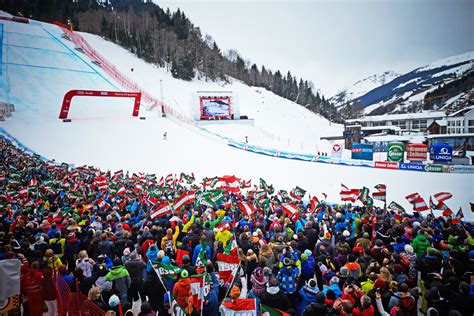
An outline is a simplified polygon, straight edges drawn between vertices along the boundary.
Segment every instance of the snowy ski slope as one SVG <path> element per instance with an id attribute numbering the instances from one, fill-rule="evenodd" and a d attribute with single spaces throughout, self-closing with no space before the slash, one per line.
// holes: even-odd
<path id="1" fill-rule="evenodd" d="M 197 177 L 233 174 L 246 179 L 253 179 L 254 185 L 260 176 L 279 189 L 289 189 L 298 185 L 319 196 L 324 192 L 328 194 L 328 200 L 338 202 L 341 182 L 350 187 L 372 187 L 380 183 L 386 183 L 388 201 L 397 200 L 407 209 L 411 209 L 403 196 L 418 191 L 427 201 L 430 194 L 442 191 L 453 192 L 454 198 L 446 203 L 455 211 L 462 205 L 466 218 L 474 219 L 468 208 L 473 199 L 474 176 L 466 174 L 444 174 L 395 171 L 324 164 L 274 158 L 250 153 L 229 147 L 223 139 L 189 125 L 160 117 L 156 110 L 148 112 L 142 107 L 140 115 L 147 116 L 146 121 L 131 117 L 132 100 L 85 98 L 73 99 L 70 115 L 72 123 L 65 123 L 57 118 L 64 93 L 72 89 L 92 89 L 121 90 L 118 86 L 83 54 L 75 50 L 71 42 L 61 37 L 62 31 L 55 26 L 32 21 L 29 25 L 1 20 L 3 26 L 2 47 L 2 70 L 0 84 L 0 100 L 14 103 L 17 111 L 0 126 L 28 147 L 44 156 L 77 165 L 90 164 L 104 169 L 140 171 L 162 174 L 185 172 L 194 172 Z M 340 134 L 340 126 L 334 125 L 291 102 L 280 98 L 267 91 L 246 86 L 236 81 L 224 88 L 238 93 L 242 112 L 256 119 L 256 128 L 237 125 L 210 128 L 212 132 L 242 140 L 247 135 L 255 144 L 301 151 L 311 151 L 328 144 L 317 144 L 320 135 Z M 144 88 L 159 98 L 159 78 L 164 81 L 165 102 L 185 112 L 189 109 L 192 91 L 222 89 L 220 84 L 197 81 L 187 82 L 176 80 L 163 70 L 143 62 L 119 47 L 95 36 L 85 36 L 94 47 Z M 163 141 L 162 136 L 166 130 L 169 139 Z"/>

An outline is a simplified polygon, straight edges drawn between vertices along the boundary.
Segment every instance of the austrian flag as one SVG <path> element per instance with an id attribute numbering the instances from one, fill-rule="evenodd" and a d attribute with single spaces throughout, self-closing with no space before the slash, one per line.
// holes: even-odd
<path id="1" fill-rule="evenodd" d="M 241 202 L 240 201 L 237 205 L 240 210 L 249 217 L 253 215 L 256 209 L 254 205 L 252 203 L 245 201 Z"/>
<path id="2" fill-rule="evenodd" d="M 168 202 L 167 202 L 163 204 L 157 209 L 150 215 L 152 220 L 153 219 L 170 214 L 172 214 L 172 208 Z"/>
<path id="3" fill-rule="evenodd" d="M 448 192 L 440 192 L 438 193 L 433 195 L 433 196 L 438 202 L 442 202 L 451 198 L 452 196 L 452 194 Z"/>
<path id="4" fill-rule="evenodd" d="M 229 223 L 228 222 L 224 222 L 215 226 L 215 230 L 218 232 L 221 232 L 230 230 L 230 228 L 231 228 Z"/>
<path id="5" fill-rule="evenodd" d="M 102 199 L 99 199 L 97 202 L 98 207 L 101 209 L 105 209 L 110 206 L 107 202 Z"/>
<path id="6" fill-rule="evenodd" d="M 175 210 L 177 210 L 181 208 L 183 206 L 189 204 L 194 203 L 195 199 L 195 193 L 193 192 L 185 192 L 187 193 L 183 193 L 175 202 L 173 206 Z"/>
<path id="7" fill-rule="evenodd" d="M 289 217 L 293 217 L 294 215 L 298 213 L 299 210 L 297 206 L 293 204 L 289 203 L 282 203 L 281 206 L 282 211 L 288 215 Z"/>

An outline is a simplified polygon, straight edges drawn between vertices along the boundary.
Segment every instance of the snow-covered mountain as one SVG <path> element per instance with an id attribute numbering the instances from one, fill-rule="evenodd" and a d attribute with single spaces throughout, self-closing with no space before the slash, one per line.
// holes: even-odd
<path id="1" fill-rule="evenodd" d="M 350 88 L 348 91 L 360 91 L 360 93 L 355 93 L 349 94 L 342 91 L 330 99 L 340 105 L 344 102 L 348 102 L 352 105 L 360 103 L 364 106 L 364 113 L 367 115 L 378 115 L 388 113 L 410 112 L 419 110 L 419 105 L 424 99 L 426 94 L 435 91 L 440 85 L 445 85 L 468 75 L 474 71 L 474 52 L 469 52 L 437 61 L 404 74 L 391 78 L 383 83 L 378 85 L 374 81 L 374 86 L 367 90 Z M 360 86 L 360 82 L 369 81 L 373 76 L 356 83 L 353 87 Z M 443 104 L 438 108 L 441 108 L 447 104 Z M 458 98 L 463 97 L 459 94 Z"/>
<path id="2" fill-rule="evenodd" d="M 347 102 L 349 102 L 365 94 L 375 88 L 383 85 L 389 82 L 399 76 L 401 75 L 393 71 L 385 71 L 384 73 L 372 75 L 364 79 L 358 81 L 349 87 L 339 91 L 336 95 L 332 96 L 329 100 L 335 104 L 338 109 Z"/>

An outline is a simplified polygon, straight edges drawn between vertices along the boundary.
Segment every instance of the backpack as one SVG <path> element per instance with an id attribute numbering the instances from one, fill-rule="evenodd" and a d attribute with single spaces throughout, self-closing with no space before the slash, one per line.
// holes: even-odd
<path id="1" fill-rule="evenodd" d="M 55 254 L 57 255 L 62 254 L 62 246 L 60 242 L 59 243 L 60 239 L 56 239 L 53 243 L 50 244 L 50 246 L 54 253 Z"/>
<path id="2" fill-rule="evenodd" d="M 404 266 L 409 267 L 410 265 L 410 261 L 408 257 L 404 256 L 400 256 L 400 260 L 401 262 Z"/>
<path id="3" fill-rule="evenodd" d="M 416 307 L 416 303 L 413 297 L 407 296 L 399 298 L 398 308 L 399 307 L 401 313 L 399 314 L 408 316 L 417 315 Z"/>

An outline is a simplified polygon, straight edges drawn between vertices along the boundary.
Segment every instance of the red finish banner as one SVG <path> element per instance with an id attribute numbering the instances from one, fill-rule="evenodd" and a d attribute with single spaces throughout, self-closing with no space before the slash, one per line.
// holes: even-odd
<path id="1" fill-rule="evenodd" d="M 407 160 L 410 160 L 423 161 L 427 159 L 427 150 L 428 146 L 424 144 L 408 144 L 406 147 L 407 156 Z"/>
<path id="2" fill-rule="evenodd" d="M 376 161 L 375 164 L 375 168 L 390 169 L 399 169 L 398 167 L 398 163 L 396 162 L 392 162 Z"/>
<path id="3" fill-rule="evenodd" d="M 66 119 L 71 105 L 71 101 L 74 96 L 88 96 L 111 97 L 120 97 L 135 98 L 132 116 L 139 116 L 139 110 L 141 98 L 141 92 L 126 92 L 108 91 L 86 90 L 70 90 L 65 94 L 59 116 L 59 119 Z"/>

